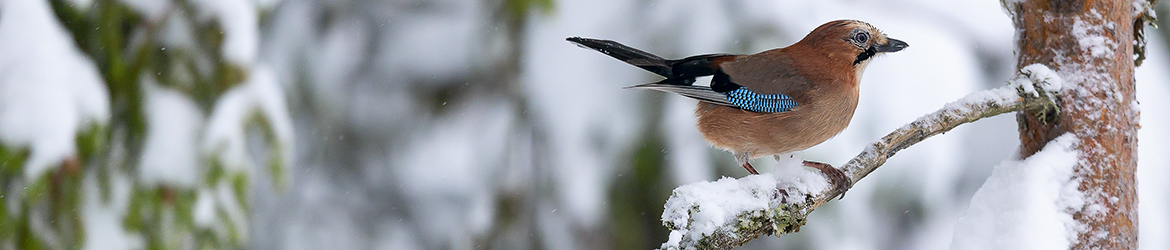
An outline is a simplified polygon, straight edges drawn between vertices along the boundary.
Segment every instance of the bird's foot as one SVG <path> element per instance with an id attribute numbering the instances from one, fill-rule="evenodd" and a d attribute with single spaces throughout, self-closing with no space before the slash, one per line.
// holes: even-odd
<path id="1" fill-rule="evenodd" d="M 815 168 L 819 170 L 828 177 L 836 189 L 840 190 L 841 194 L 840 198 L 843 198 L 845 193 L 852 185 L 851 180 L 846 176 L 844 172 L 828 164 L 824 163 L 808 161 L 804 161 L 803 166 Z"/>
<path id="2" fill-rule="evenodd" d="M 742 165 L 749 173 L 754 174 L 759 174 L 750 163 L 746 162 L 745 161 Z"/>

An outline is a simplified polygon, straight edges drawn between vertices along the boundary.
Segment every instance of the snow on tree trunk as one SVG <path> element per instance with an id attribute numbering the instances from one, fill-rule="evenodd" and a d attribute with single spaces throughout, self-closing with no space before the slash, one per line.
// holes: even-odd
<path id="1" fill-rule="evenodd" d="M 1137 249 L 1137 197 L 1135 180 L 1138 119 L 1139 112 L 1134 90 L 1134 22 L 1146 9 L 1144 1 L 1036 0 L 1013 1 L 1005 0 L 1004 5 L 1012 15 L 1014 25 L 1017 29 L 1018 67 L 1039 63 L 1055 70 L 1064 80 L 1064 88 L 1059 93 L 1061 112 L 1058 117 L 1039 118 L 1033 114 L 1024 111 L 1017 115 L 1021 140 L 1021 158 L 1035 154 L 1053 139 L 1066 133 L 1075 134 L 1074 150 L 1080 151 L 1073 177 L 1082 179 L 1079 189 L 1084 195 L 1086 205 L 1072 210 L 1073 217 L 1078 223 L 1078 234 L 1073 249 Z"/>

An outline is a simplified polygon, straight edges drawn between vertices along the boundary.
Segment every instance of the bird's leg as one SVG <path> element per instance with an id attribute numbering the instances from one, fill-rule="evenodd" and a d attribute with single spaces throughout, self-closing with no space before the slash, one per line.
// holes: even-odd
<path id="1" fill-rule="evenodd" d="M 741 152 L 739 153 L 734 153 L 734 156 L 737 162 L 738 163 L 748 171 L 749 173 L 754 174 L 759 174 L 749 162 L 750 158 L 750 155 L 746 152 Z"/>
<path id="2" fill-rule="evenodd" d="M 758 175 L 759 174 L 750 163 L 746 162 L 742 164 L 742 168 L 743 166 L 749 173 Z"/>
<path id="3" fill-rule="evenodd" d="M 844 172 L 828 164 L 824 163 L 809 161 L 804 161 L 803 166 L 815 168 L 819 170 L 828 177 L 837 189 L 842 192 L 841 198 L 843 198 L 846 191 L 852 186 L 850 179 L 846 176 Z"/>

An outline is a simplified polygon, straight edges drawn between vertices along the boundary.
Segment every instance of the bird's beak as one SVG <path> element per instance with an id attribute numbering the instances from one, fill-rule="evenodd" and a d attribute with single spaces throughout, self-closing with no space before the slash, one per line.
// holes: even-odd
<path id="1" fill-rule="evenodd" d="M 876 45 L 875 48 L 877 52 L 886 53 L 896 52 L 908 47 L 907 43 L 897 39 L 889 38 L 886 44 Z"/>

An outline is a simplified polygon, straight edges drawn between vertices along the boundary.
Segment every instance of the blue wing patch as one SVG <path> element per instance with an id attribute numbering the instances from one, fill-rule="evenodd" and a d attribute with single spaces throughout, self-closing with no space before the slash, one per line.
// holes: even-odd
<path id="1" fill-rule="evenodd" d="M 725 93 L 729 102 L 743 109 L 756 112 L 785 112 L 799 105 L 791 97 L 781 94 L 776 94 L 762 95 L 755 93 L 744 87 L 739 88 Z"/>

